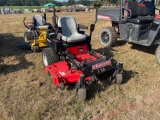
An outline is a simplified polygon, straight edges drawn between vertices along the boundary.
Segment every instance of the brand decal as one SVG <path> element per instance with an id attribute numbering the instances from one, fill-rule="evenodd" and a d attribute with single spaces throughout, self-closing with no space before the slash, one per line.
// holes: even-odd
<path id="1" fill-rule="evenodd" d="M 85 49 L 81 48 L 78 48 L 80 49 L 77 51 L 81 52 Z"/>
<path id="2" fill-rule="evenodd" d="M 111 18 L 109 16 L 97 15 L 98 19 L 107 20 L 109 20 L 110 22 Z"/>
<path id="3" fill-rule="evenodd" d="M 92 70 L 98 69 L 106 66 L 111 65 L 111 60 L 107 60 L 109 61 L 102 62 L 94 65 L 92 65 Z"/>

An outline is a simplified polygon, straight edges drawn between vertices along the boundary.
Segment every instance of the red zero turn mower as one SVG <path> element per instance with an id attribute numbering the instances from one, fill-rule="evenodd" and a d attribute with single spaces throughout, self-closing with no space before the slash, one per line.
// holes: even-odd
<path id="1" fill-rule="evenodd" d="M 51 47 L 43 49 L 42 54 L 43 61 L 45 66 L 45 71 L 53 76 L 53 83 L 60 87 L 61 90 L 63 90 L 67 84 L 76 83 L 76 88 L 78 92 L 78 97 L 80 101 L 86 100 L 87 94 L 86 87 L 87 81 L 96 81 L 97 77 L 96 76 L 101 74 L 102 73 L 107 72 L 112 73 L 111 75 L 114 80 L 118 84 L 122 83 L 123 75 L 123 63 L 118 63 L 112 58 L 108 59 L 107 57 L 95 52 L 91 49 L 91 44 L 90 44 L 92 33 L 94 30 L 95 24 L 97 20 L 96 18 L 95 23 L 90 25 L 90 36 L 88 36 L 83 32 L 85 31 L 80 31 L 80 29 L 88 29 L 88 27 L 79 24 L 77 25 L 75 20 L 73 17 L 69 16 L 62 17 L 58 18 L 58 24 L 57 26 L 55 18 L 55 13 L 54 11 L 53 21 L 53 25 L 55 26 L 53 30 L 48 31 L 47 36 L 47 45 Z M 113 72 L 108 72 L 111 71 Z"/>

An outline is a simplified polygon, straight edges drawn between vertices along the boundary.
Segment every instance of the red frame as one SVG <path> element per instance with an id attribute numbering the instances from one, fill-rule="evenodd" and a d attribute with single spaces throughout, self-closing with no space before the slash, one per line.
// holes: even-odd
<path id="1" fill-rule="evenodd" d="M 67 62 L 65 61 L 61 61 L 56 63 L 55 63 L 51 65 L 45 67 L 45 71 L 48 75 L 48 73 L 52 75 L 53 77 L 52 79 L 53 83 L 60 87 L 60 83 L 63 82 L 65 84 L 77 83 L 80 79 L 80 76 L 84 73 L 80 70 L 76 70 L 78 69 L 71 70 Z M 87 44 L 85 44 L 83 45 L 70 47 L 66 48 L 69 53 L 75 56 L 75 58 L 78 62 L 82 62 L 83 61 L 87 58 L 91 58 L 92 61 L 97 59 L 97 58 L 88 53 L 87 52 L 87 48 L 88 50 Z M 89 77 L 85 77 L 84 80 L 87 81 L 91 80 L 91 79 L 90 75 Z M 87 61 L 90 62 L 90 60 Z M 100 55 L 99 53 L 98 56 Z"/>
<path id="2" fill-rule="evenodd" d="M 45 71 L 47 74 L 51 74 L 53 83 L 60 87 L 60 83 L 63 82 L 65 84 L 77 83 L 80 79 L 80 76 L 84 73 L 81 70 L 77 69 L 71 69 L 70 66 L 67 61 L 61 61 L 57 62 L 51 65 L 49 65 L 45 67 Z M 92 62 L 98 59 L 98 57 L 99 57 L 103 56 L 101 54 L 97 53 L 94 55 L 93 55 L 87 51 L 88 47 L 87 49 L 87 44 L 83 44 L 83 45 L 71 47 L 66 48 L 69 53 L 75 56 L 75 60 L 81 63 L 81 62 L 85 61 L 86 62 Z M 97 67 L 99 67 L 110 64 L 105 62 L 103 63 L 102 64 L 102 65 L 97 63 L 95 67 L 94 65 L 95 69 Z M 90 76 L 84 78 L 85 81 L 89 81 L 93 78 Z M 97 57 L 95 57 L 96 55 Z"/>
<path id="3" fill-rule="evenodd" d="M 53 83 L 60 87 L 60 83 L 63 82 L 65 84 L 77 83 L 80 79 L 80 74 L 81 76 L 82 72 L 81 70 L 70 70 L 67 62 L 65 61 L 61 61 L 45 67 L 45 71 L 48 75 L 49 72 L 53 77 L 52 78 Z M 83 80 L 87 81 L 91 80 L 91 77 L 87 77 Z"/>
<path id="4" fill-rule="evenodd" d="M 75 55 L 83 54 L 87 52 L 87 47 L 88 49 L 87 44 L 84 45 L 77 46 L 69 47 L 68 46 L 67 50 L 70 54 Z"/>

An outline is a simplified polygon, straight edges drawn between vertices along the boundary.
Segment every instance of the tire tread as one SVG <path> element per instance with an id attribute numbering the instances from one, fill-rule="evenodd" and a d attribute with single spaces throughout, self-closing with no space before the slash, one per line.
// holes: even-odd
<path id="1" fill-rule="evenodd" d="M 47 58 L 47 61 L 48 61 L 48 65 L 51 65 L 52 64 L 59 61 L 59 56 L 53 53 L 52 48 L 46 48 L 42 51 L 42 55 L 45 54 Z M 43 57 L 43 56 L 42 57 Z"/>
<path id="2" fill-rule="evenodd" d="M 114 47 L 112 46 L 116 45 L 118 35 L 114 28 L 112 27 L 104 27 L 106 28 L 102 28 L 99 35 L 99 40 L 103 46 L 108 47 Z M 104 31 L 108 32 L 109 36 L 110 38 L 111 36 L 111 40 L 108 41 L 110 42 L 106 44 L 102 42 L 101 37 L 101 33 Z"/>

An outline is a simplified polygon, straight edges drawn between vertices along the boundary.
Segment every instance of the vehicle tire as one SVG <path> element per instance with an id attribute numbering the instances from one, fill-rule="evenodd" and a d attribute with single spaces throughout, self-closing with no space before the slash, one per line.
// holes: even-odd
<path id="1" fill-rule="evenodd" d="M 78 91 L 78 97 L 79 101 L 85 101 L 87 96 L 87 92 L 86 88 L 79 88 Z"/>
<path id="2" fill-rule="evenodd" d="M 60 90 L 64 90 L 65 88 L 65 86 L 63 82 L 61 82 L 60 85 Z"/>
<path id="3" fill-rule="evenodd" d="M 35 45 L 35 47 L 34 45 L 32 49 L 34 53 L 39 52 L 40 52 L 40 49 L 38 45 Z"/>
<path id="4" fill-rule="evenodd" d="M 45 48 L 44 50 L 43 48 L 42 55 L 42 59 L 45 66 L 47 66 L 59 61 L 59 56 L 53 53 L 53 52 L 51 48 Z"/>
<path id="5" fill-rule="evenodd" d="M 24 32 L 24 40 L 25 42 L 29 42 L 28 38 L 27 40 L 27 36 Z"/>
<path id="6" fill-rule="evenodd" d="M 24 41 L 27 42 L 33 42 L 34 40 L 34 38 L 31 34 L 30 36 L 27 30 L 24 34 Z"/>
<path id="7" fill-rule="evenodd" d="M 119 73 L 115 75 L 115 84 L 119 85 L 122 84 L 123 80 L 123 74 Z"/>
<path id="8" fill-rule="evenodd" d="M 112 27 L 106 27 L 102 29 L 99 34 L 99 40 L 102 45 L 106 47 L 110 47 L 114 46 L 117 41 L 117 36 L 118 36 L 114 28 Z"/>
<path id="9" fill-rule="evenodd" d="M 159 45 L 156 50 L 155 53 L 157 63 L 160 64 L 160 45 Z"/>
<path id="10" fill-rule="evenodd" d="M 91 81 L 93 83 L 99 82 L 98 81 L 98 79 L 96 75 L 93 75 Z"/>

